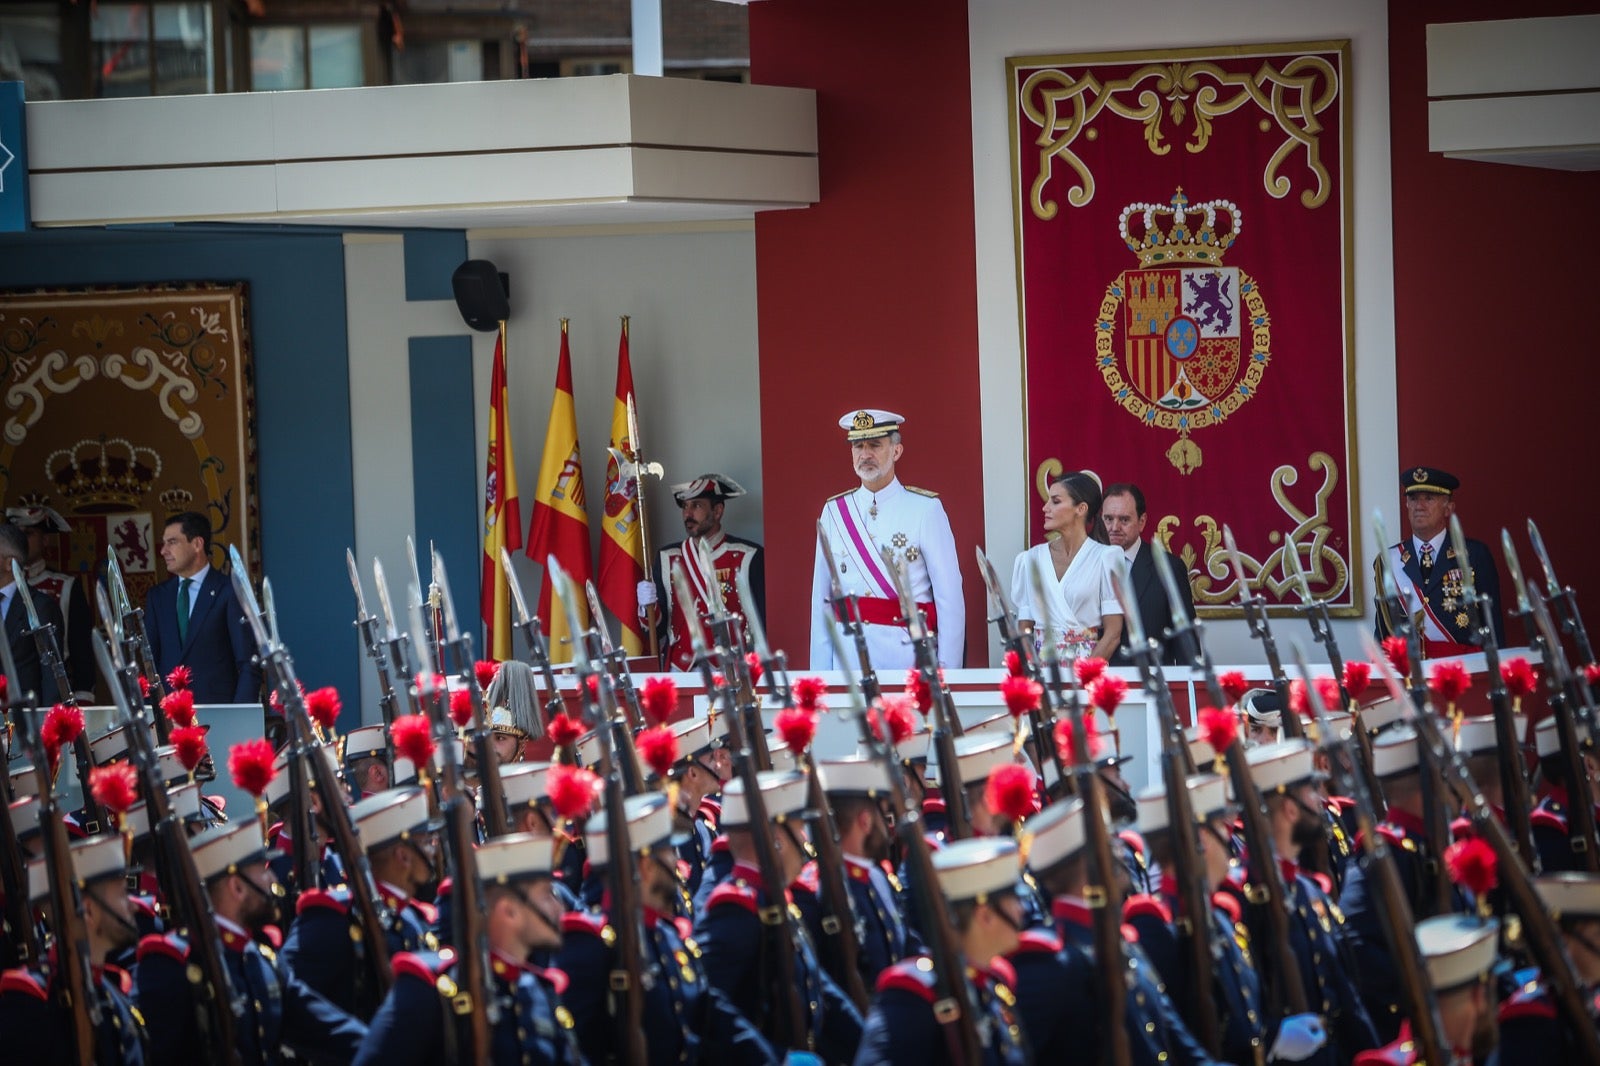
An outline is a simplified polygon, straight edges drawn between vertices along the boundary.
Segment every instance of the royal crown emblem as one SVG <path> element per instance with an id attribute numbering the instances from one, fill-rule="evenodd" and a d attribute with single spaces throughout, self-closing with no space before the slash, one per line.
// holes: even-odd
<path id="1" fill-rule="evenodd" d="M 852 421 L 852 428 L 856 430 L 862 430 L 874 428 L 876 424 L 874 417 L 867 411 L 863 410 L 857 412 Z"/>
<path id="2" fill-rule="evenodd" d="M 1195 431 L 1221 422 L 1256 395 L 1270 357 L 1270 320 L 1256 280 L 1236 267 L 1223 266 L 1223 257 L 1242 233 L 1242 214 L 1234 202 L 1218 199 L 1192 205 L 1180 187 L 1168 204 L 1134 203 L 1123 209 L 1118 223 L 1121 239 L 1138 260 L 1141 268 L 1122 272 L 1108 286 L 1095 327 L 1095 362 L 1115 400 L 1145 426 L 1177 432 L 1178 438 L 1165 453 L 1175 468 L 1186 475 L 1202 464 L 1201 449 L 1190 437 Z"/>
<path id="3" fill-rule="evenodd" d="M 45 461 L 46 472 L 55 487 L 77 514 L 105 514 L 136 510 L 163 468 L 160 457 L 154 449 L 135 445 L 124 438 L 82 439 L 69 448 L 53 451 Z"/>
<path id="4" fill-rule="evenodd" d="M 166 515 L 173 516 L 192 510 L 194 498 L 192 493 L 182 487 L 174 486 L 160 493 L 158 499 Z"/>

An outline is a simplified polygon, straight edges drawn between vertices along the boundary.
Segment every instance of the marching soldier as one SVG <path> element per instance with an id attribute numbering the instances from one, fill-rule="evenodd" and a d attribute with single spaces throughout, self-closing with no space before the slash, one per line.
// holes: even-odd
<path id="1" fill-rule="evenodd" d="M 713 863 L 713 848 L 719 828 L 713 819 L 720 811 L 720 805 L 713 800 L 708 811 L 707 801 L 719 795 L 728 775 L 716 762 L 710 722 L 706 719 L 685 719 L 668 724 L 677 737 L 679 757 L 671 772 L 672 778 L 677 784 L 677 809 L 673 814 L 684 838 L 677 848 L 679 858 L 685 865 L 684 883 L 692 899 L 700 894 L 708 871 Z M 714 883 L 719 877 L 713 873 L 711 879 Z"/>
<path id="2" fill-rule="evenodd" d="M 911 952 L 915 945 L 905 920 L 903 894 L 899 881 L 890 875 L 890 831 L 881 802 L 890 789 L 887 769 L 875 759 L 856 757 L 819 761 L 816 767 L 834 814 L 857 931 L 858 953 L 857 962 L 865 987 L 873 987 L 880 973 Z"/>
<path id="3" fill-rule="evenodd" d="M 1487 545 L 1475 540 L 1467 539 L 1468 559 L 1460 560 L 1449 540 L 1449 520 L 1455 509 L 1453 494 L 1459 487 L 1459 478 L 1436 468 L 1421 466 L 1400 471 L 1410 537 L 1386 549 L 1384 562 L 1423 640 L 1425 659 L 1468 654 L 1478 651 L 1474 630 L 1478 623 L 1464 600 L 1463 566 L 1470 568 L 1474 587 L 1492 603 L 1500 604 L 1498 573 Z M 1374 585 L 1378 589 L 1376 630 L 1379 640 L 1392 634 L 1395 628 L 1386 614 L 1381 580 Z M 1492 621 L 1497 645 L 1504 645 L 1503 623 L 1498 608 Z"/>
<path id="4" fill-rule="evenodd" d="M 1496 1060 L 1505 1066 L 1572 1061 L 1576 1054 L 1573 1038 L 1559 1015 L 1554 998 L 1536 969 L 1520 976 L 1522 984 L 1500 1007 L 1498 1017 L 1500 1043 Z M 1595 989 L 1600 988 L 1600 875 L 1576 872 L 1559 872 L 1534 878 L 1535 887 L 1548 912 L 1555 917 L 1565 949 L 1572 961 L 1574 972 L 1587 990 L 1581 992 L 1592 1013 L 1597 1006 Z"/>
<path id="5" fill-rule="evenodd" d="M 207 891 L 217 928 L 233 1008 L 238 1055 L 244 1066 L 279 1063 L 286 1047 L 301 1057 L 346 1062 L 355 1054 L 367 1027 L 317 994 L 279 962 L 273 950 L 255 939 L 275 914 L 278 886 L 267 863 L 268 851 L 257 823 L 251 820 L 207 831 L 192 842 L 195 867 Z M 189 944 L 178 935 L 172 933 L 140 941 L 136 974 L 136 1005 L 146 1020 L 153 1062 L 198 1062 L 204 1058 L 194 1020 L 194 990 L 189 973 Z"/>
<path id="6" fill-rule="evenodd" d="M 1587 777 L 1574 786 L 1570 779 L 1567 760 L 1563 757 L 1556 717 L 1550 716 L 1540 721 L 1535 730 L 1534 744 L 1538 760 L 1538 773 L 1541 795 L 1530 820 L 1532 834 L 1544 873 L 1585 870 L 1585 857 L 1574 850 L 1568 811 L 1571 802 L 1593 802 L 1593 782 Z"/>
<path id="7" fill-rule="evenodd" d="M 382 723 L 362 726 L 350 730 L 345 734 L 343 747 L 347 779 L 353 794 L 357 800 L 385 791 L 394 785 L 387 762 L 388 752 L 387 729 Z"/>
<path id="8" fill-rule="evenodd" d="M 476 848 L 475 863 L 482 890 L 489 951 L 489 993 L 498 1006 L 491 1032 L 491 1052 L 483 1061 L 493 1064 L 578 1064 L 584 1061 L 573 1035 L 572 1016 L 559 1000 L 568 980 L 559 970 L 547 969 L 527 961 L 536 953 L 551 954 L 561 949 L 561 909 L 553 890 L 552 840 L 525 834 L 511 834 L 490 840 Z M 469 1014 L 457 1009 L 463 1003 L 461 965 L 472 957 L 447 950 L 439 952 L 399 953 L 392 959 L 394 982 L 354 1060 L 358 1066 L 418 1066 L 465 1061 Z"/>
<path id="9" fill-rule="evenodd" d="M 643 914 L 644 939 L 641 951 L 642 974 L 632 975 L 644 987 L 643 1024 L 651 1063 L 770 1063 L 779 1057 L 761 1033 L 732 1006 L 721 990 L 708 983 L 687 918 L 672 918 L 679 890 L 673 846 L 673 814 L 663 793 L 645 793 L 626 799 L 628 840 L 634 852 L 618 861 L 631 863 L 638 878 Z M 558 964 L 571 980 L 566 996 L 580 1047 L 592 1064 L 616 1061 L 620 1056 L 618 997 L 612 994 L 611 974 L 620 969 L 609 907 L 596 912 L 572 912 L 563 917 L 563 944 Z M 604 812 L 590 819 L 586 828 L 591 858 L 597 865 L 607 861 L 607 819 Z"/>
<path id="10" fill-rule="evenodd" d="M 1489 980 L 1498 960 L 1497 946 L 1498 922 L 1462 915 L 1429 918 L 1415 925 L 1415 937 L 1436 999 L 1444 1043 L 1453 1063 L 1470 1064 L 1476 1061 L 1474 1049 L 1482 1040 L 1484 1028 L 1493 1016 L 1493 998 Z M 1417 1045 L 1411 1039 L 1410 1022 L 1403 1022 L 1396 1040 L 1381 1048 L 1360 1053 L 1353 1060 L 1354 1066 L 1411 1066 L 1419 1062 Z M 1508 1064 L 1524 1060 L 1501 1058 Z"/>
<path id="11" fill-rule="evenodd" d="M 984 1064 L 1018 1064 L 1031 1062 L 1012 987 L 1017 977 L 1002 957 L 1016 950 L 1023 920 L 1022 905 L 1015 894 L 1020 864 L 1016 842 L 1005 838 L 973 838 L 948 845 L 932 857 L 939 890 L 948 904 L 968 970 L 964 974 L 944 976 L 967 987 L 961 1003 L 977 1005 L 975 1018 Z M 896 963 L 880 974 L 855 1061 L 856 1066 L 957 1064 L 941 1026 L 933 962 L 926 955 Z"/>
<path id="12" fill-rule="evenodd" d="M 695 668 L 690 632 L 684 610 L 695 611 L 701 619 L 722 614 L 747 615 L 752 608 L 765 618 L 764 556 L 760 545 L 724 532 L 722 524 L 726 501 L 747 495 L 744 488 L 724 474 L 710 473 L 671 487 L 675 500 L 680 507 L 687 540 L 663 546 L 653 582 L 641 582 L 638 589 L 640 609 L 659 601 L 664 607 L 659 624 L 668 669 L 686 671 Z M 673 574 L 682 569 L 696 602 L 689 604 L 679 603 L 674 595 Z M 744 574 L 755 602 L 751 605 L 742 604 L 738 578 Z M 708 574 L 701 558 L 702 550 L 710 555 L 714 569 Z"/>
<path id="13" fill-rule="evenodd" d="M 905 419 L 891 412 L 869 408 L 844 415 L 839 423 L 849 441 L 860 486 L 830 498 L 822 509 L 821 524 L 839 568 L 844 593 L 855 595 L 873 667 L 882 675 L 914 666 L 914 650 L 906 643 L 897 590 L 879 552 L 887 547 L 906 567 L 911 591 L 929 626 L 937 634 L 940 666 L 951 668 L 963 665 L 965 621 L 960 567 L 950 523 L 936 492 L 902 485 L 894 471 L 903 450 L 900 431 Z M 814 565 L 810 667 L 819 671 L 835 668 L 828 632 L 833 610 L 829 605 L 829 571 L 820 545 Z"/>

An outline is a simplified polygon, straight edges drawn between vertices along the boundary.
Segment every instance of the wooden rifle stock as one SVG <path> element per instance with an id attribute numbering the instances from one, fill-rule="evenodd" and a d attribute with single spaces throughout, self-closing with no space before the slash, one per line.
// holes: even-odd
<path id="1" fill-rule="evenodd" d="M 40 957 L 40 947 L 30 905 L 27 873 L 13 823 L 9 814 L 0 820 L 0 890 L 4 896 L 5 943 L 0 945 L 0 967 L 9 968 L 21 965 L 33 965 Z M 0 806 L 8 812 L 15 797 L 11 789 L 9 773 L 0 773 Z M 5 743 L 6 728 L 0 723 L 0 760 L 10 761 Z"/>
<path id="2" fill-rule="evenodd" d="M 870 995 L 859 968 L 860 946 L 844 868 L 844 860 L 836 821 L 816 769 L 814 756 L 808 748 L 802 758 L 802 765 L 808 777 L 809 804 L 819 815 L 812 842 L 818 864 L 820 897 L 823 911 L 822 932 L 834 942 L 839 963 L 839 983 L 859 1009 L 865 1012 L 869 1007 Z"/>

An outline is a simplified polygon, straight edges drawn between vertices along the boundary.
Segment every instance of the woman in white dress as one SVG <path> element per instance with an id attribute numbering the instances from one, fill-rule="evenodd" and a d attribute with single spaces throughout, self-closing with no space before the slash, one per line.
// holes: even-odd
<path id="1" fill-rule="evenodd" d="M 1122 608 L 1115 594 L 1111 576 L 1122 555 L 1116 548 L 1096 538 L 1104 536 L 1100 515 L 1102 497 L 1099 483 L 1087 473 L 1069 472 L 1052 481 L 1043 509 L 1044 531 L 1058 535 L 1020 554 L 1014 564 L 1011 593 L 1022 629 L 1034 631 L 1035 648 L 1041 648 L 1046 623 L 1057 636 L 1057 648 L 1065 658 L 1076 658 L 1091 655 L 1109 659 L 1119 644 L 1123 623 Z M 1034 569 L 1045 564 L 1045 604 L 1036 606 Z"/>

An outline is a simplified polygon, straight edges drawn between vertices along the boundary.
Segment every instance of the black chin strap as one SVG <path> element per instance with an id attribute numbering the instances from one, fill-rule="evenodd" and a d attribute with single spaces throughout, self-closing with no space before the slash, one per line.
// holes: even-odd
<path id="1" fill-rule="evenodd" d="M 141 935 L 137 925 L 121 914 L 115 912 L 98 893 L 93 887 L 85 886 L 82 890 L 83 894 L 93 901 L 101 911 L 109 916 L 124 929 L 132 933 L 136 943 Z"/>

